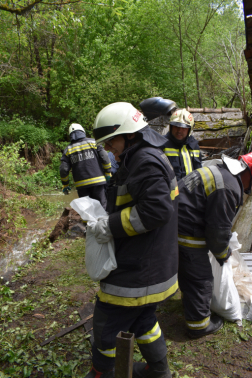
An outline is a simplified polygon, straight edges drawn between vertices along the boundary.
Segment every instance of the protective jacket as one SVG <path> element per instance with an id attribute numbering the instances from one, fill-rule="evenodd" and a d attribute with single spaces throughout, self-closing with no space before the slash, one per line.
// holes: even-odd
<path id="1" fill-rule="evenodd" d="M 189 252 L 195 250 L 202 253 L 210 251 L 214 254 L 217 260 L 221 263 L 228 258 L 230 254 L 229 241 L 232 235 L 231 229 L 234 217 L 243 200 L 243 188 L 241 180 L 239 176 L 233 176 L 223 164 L 215 166 L 204 167 L 194 171 L 179 181 L 179 214 L 178 218 L 179 228 L 179 245 L 181 250 Z"/>
<path id="2" fill-rule="evenodd" d="M 170 161 L 173 167 L 176 177 L 178 181 L 185 176 L 191 172 L 196 169 L 201 168 L 202 164 L 201 163 L 201 155 L 199 146 L 197 141 L 192 135 L 187 137 L 187 138 L 183 144 L 177 142 L 170 132 L 165 136 L 168 139 L 163 148 L 163 150 Z"/>
<path id="3" fill-rule="evenodd" d="M 119 170 L 111 179 L 107 194 L 108 202 L 107 210 L 109 214 L 109 226 L 114 238 L 116 256 L 118 267 L 100 282 L 100 289 L 98 293 L 99 301 L 122 306 L 140 306 L 157 303 L 174 294 L 178 287 L 177 279 L 178 259 L 177 230 L 177 202 L 178 190 L 176 177 L 169 161 L 161 149 L 155 148 L 163 144 L 164 138 L 147 126 L 141 130 L 143 139 L 125 150 L 120 157 L 121 163 Z"/>
<path id="4" fill-rule="evenodd" d="M 69 172 L 71 168 L 76 187 L 76 188 L 99 185 L 105 185 L 106 181 L 104 174 L 111 175 L 111 164 L 106 151 L 105 151 L 101 145 L 97 146 L 94 139 L 85 137 L 74 141 L 68 145 L 64 151 L 61 159 L 60 174 L 63 186 L 68 186 L 69 182 Z"/>
<path id="5" fill-rule="evenodd" d="M 232 234 L 231 232 L 232 222 L 239 207 L 242 203 L 243 197 L 243 187 L 239 176 L 233 176 L 224 165 L 220 165 L 214 166 L 204 167 L 194 171 L 179 181 L 179 188 L 180 192 L 179 201 L 179 233 L 178 237 L 179 249 L 179 271 L 178 276 L 180 289 L 183 295 L 182 299 L 187 327 L 193 332 L 202 330 L 208 327 L 210 323 L 210 305 L 212 297 L 213 287 L 213 279 L 212 270 L 208 255 L 209 250 L 213 253 L 220 265 L 223 265 L 224 261 L 229 258 L 231 251 L 229 247 L 229 241 Z"/>

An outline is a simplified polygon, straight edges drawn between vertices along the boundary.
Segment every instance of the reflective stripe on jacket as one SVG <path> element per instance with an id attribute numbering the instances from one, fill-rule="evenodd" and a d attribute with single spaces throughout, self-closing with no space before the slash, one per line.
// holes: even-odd
<path id="1" fill-rule="evenodd" d="M 239 207 L 242 203 L 243 195 L 243 188 L 239 176 L 234 176 L 222 165 L 199 168 L 192 172 L 179 181 L 179 231 L 178 240 L 180 250 L 193 252 L 193 250 L 207 252 L 210 250 L 218 260 L 225 260 L 230 256 L 229 242 L 231 235 L 232 222 Z"/>
<path id="2" fill-rule="evenodd" d="M 61 159 L 60 174 L 63 186 L 67 186 L 69 183 L 69 172 L 71 168 L 76 187 L 78 188 L 86 186 L 103 185 L 107 182 L 104 175 L 110 175 L 111 169 L 111 164 L 106 151 L 99 144 L 97 147 L 95 140 L 91 138 L 83 138 L 68 145 L 64 151 Z"/>
<path id="3" fill-rule="evenodd" d="M 170 162 L 162 151 L 154 147 L 138 144 L 129 148 L 119 169 L 110 181 L 108 192 L 108 201 L 109 223 L 111 231 L 114 237 L 116 256 L 118 267 L 113 271 L 100 284 L 100 290 L 98 294 L 100 301 L 122 306 L 141 306 L 159 302 L 174 294 L 178 287 L 177 277 L 178 259 L 177 228 L 177 208 L 178 188 L 177 181 Z"/>
<path id="4" fill-rule="evenodd" d="M 201 168 L 202 164 L 201 163 L 201 156 L 200 149 L 198 143 L 193 136 L 189 136 L 186 140 L 185 145 L 181 146 L 176 145 L 169 137 L 169 132 L 166 136 L 168 140 L 163 148 L 163 150 L 170 161 L 173 167 L 177 180 L 179 180 L 191 172 L 196 169 Z"/>

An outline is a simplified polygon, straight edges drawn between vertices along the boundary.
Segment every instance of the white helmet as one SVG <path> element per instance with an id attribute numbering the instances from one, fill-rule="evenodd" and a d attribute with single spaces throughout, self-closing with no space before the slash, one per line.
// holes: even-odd
<path id="1" fill-rule="evenodd" d="M 74 131 L 79 130 L 83 131 L 85 134 L 85 131 L 83 127 L 79 124 L 75 123 L 72 123 L 69 128 L 69 135 Z"/>
<path id="2" fill-rule="evenodd" d="M 178 109 L 180 110 L 176 110 L 172 115 L 170 119 L 170 125 L 178 127 L 187 128 L 191 129 L 190 130 L 189 135 L 191 134 L 193 129 L 194 123 L 194 119 L 191 113 L 189 112 L 185 109 Z"/>
<path id="3" fill-rule="evenodd" d="M 94 135 L 97 143 L 101 143 L 108 139 L 121 134 L 134 133 L 148 125 L 144 118 L 143 114 L 138 111 L 132 104 L 125 102 L 117 102 L 109 105 L 102 109 L 98 114 L 95 120 L 93 127 Z"/>

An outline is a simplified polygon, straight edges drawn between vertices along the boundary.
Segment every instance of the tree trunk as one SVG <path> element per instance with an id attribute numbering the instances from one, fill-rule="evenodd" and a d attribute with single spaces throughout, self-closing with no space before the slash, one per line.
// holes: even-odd
<path id="1" fill-rule="evenodd" d="M 50 108 L 50 104 L 51 96 L 50 92 L 51 86 L 51 78 L 50 74 L 51 74 L 52 61 L 54 53 L 54 48 L 56 39 L 56 35 L 54 34 L 53 33 L 51 45 L 50 54 L 47 51 L 47 56 L 48 66 L 47 73 L 46 92 L 46 110 L 49 110 Z"/>
<path id="2" fill-rule="evenodd" d="M 199 103 L 199 107 L 201 108 L 203 107 L 202 100 L 200 92 L 199 78 L 198 74 L 197 59 L 197 51 L 196 54 L 194 56 L 194 60 L 195 74 L 197 90 L 198 97 Z"/>
<path id="3" fill-rule="evenodd" d="M 181 23 L 181 4 L 179 0 L 179 27 L 180 51 L 181 69 L 182 79 L 183 91 L 184 97 L 185 107 L 187 107 L 187 97 L 185 87 L 185 76 L 184 71 L 183 54 L 182 36 Z"/>

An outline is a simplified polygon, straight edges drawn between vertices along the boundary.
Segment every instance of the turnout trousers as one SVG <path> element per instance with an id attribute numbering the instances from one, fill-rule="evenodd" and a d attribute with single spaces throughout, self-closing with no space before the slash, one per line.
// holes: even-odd
<path id="1" fill-rule="evenodd" d="M 182 299 L 187 327 L 192 330 L 200 330 L 205 328 L 209 325 L 211 312 L 210 309 L 210 305 L 212 297 L 213 287 L 213 280 L 212 269 L 207 251 L 196 251 L 195 249 L 191 248 L 190 252 L 183 250 L 183 247 L 179 246 L 179 264 L 178 277 L 179 285 L 182 295 Z"/>
<path id="2" fill-rule="evenodd" d="M 79 198 L 80 197 L 82 197 L 89 196 L 89 197 L 97 200 L 100 201 L 100 202 L 104 209 L 106 209 L 107 201 L 105 191 L 105 185 L 99 185 L 97 186 L 91 186 L 81 187 L 77 188 Z"/>
<path id="3" fill-rule="evenodd" d="M 92 349 L 93 357 L 93 365 L 98 371 L 109 370 L 113 368 L 115 363 L 116 349 L 116 336 L 120 331 L 134 333 L 140 350 L 144 358 L 149 362 L 155 362 L 159 361 L 165 357 L 167 353 L 167 350 L 163 334 L 157 321 L 155 314 L 155 312 L 157 305 L 153 305 L 142 307 L 128 307 L 118 306 L 102 302 L 98 298 L 95 307 L 93 320 L 94 342 Z"/>

